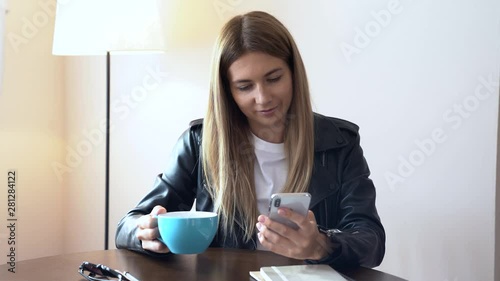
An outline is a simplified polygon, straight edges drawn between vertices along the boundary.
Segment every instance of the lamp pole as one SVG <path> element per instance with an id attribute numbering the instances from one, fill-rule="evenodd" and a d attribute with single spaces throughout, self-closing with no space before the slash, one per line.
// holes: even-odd
<path id="1" fill-rule="evenodd" d="M 110 156 L 110 53 L 108 50 L 106 53 L 106 150 L 105 176 L 105 211 L 104 242 L 104 246 L 105 250 L 109 250 L 109 189 L 110 191 L 109 184 Z"/>

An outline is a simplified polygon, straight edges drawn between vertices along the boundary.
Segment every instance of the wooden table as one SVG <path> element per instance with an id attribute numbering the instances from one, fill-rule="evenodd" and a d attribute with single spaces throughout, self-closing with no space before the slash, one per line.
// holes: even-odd
<path id="1" fill-rule="evenodd" d="M 5 281 L 52 281 L 56 280 L 75 281 L 85 280 L 78 272 L 78 268 L 83 261 L 88 261 L 96 264 L 100 263 L 120 271 L 127 271 L 142 281 L 167 280 L 183 281 L 190 280 L 252 280 L 249 276 L 249 271 L 258 271 L 262 266 L 302 264 L 301 261 L 287 258 L 265 251 L 254 251 L 231 249 L 212 248 L 201 254 L 195 255 L 172 255 L 162 258 L 154 258 L 126 250 L 107 250 L 61 255 L 23 261 L 16 263 L 16 273 L 9 273 L 9 264 L 0 266 L 0 280 Z M 403 279 L 375 270 L 363 268 L 339 272 L 355 280 L 398 281 Z"/>

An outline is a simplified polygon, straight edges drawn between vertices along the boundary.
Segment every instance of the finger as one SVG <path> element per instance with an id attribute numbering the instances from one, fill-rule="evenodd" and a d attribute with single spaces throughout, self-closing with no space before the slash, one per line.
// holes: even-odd
<path id="1" fill-rule="evenodd" d="M 300 227 L 308 233 L 311 233 L 318 232 L 318 228 L 314 213 L 310 210 L 309 210 L 307 214 L 306 219 L 304 224 L 299 226 Z"/>
<path id="2" fill-rule="evenodd" d="M 142 241 L 142 248 L 144 249 L 158 253 L 168 253 L 169 251 L 168 247 L 166 247 L 166 245 L 161 242 L 157 240 L 144 240 L 146 241 Z"/>
<path id="3" fill-rule="evenodd" d="M 152 216 L 156 216 L 160 214 L 167 213 L 167 211 L 163 206 L 157 205 L 153 208 L 153 209 L 150 214 Z"/>
<path id="4" fill-rule="evenodd" d="M 151 240 L 156 240 L 159 236 L 159 231 L 157 227 L 155 228 L 151 228 L 141 229 L 139 228 L 136 235 L 138 239 L 142 241 Z"/>
<path id="5" fill-rule="evenodd" d="M 310 210 L 309 209 L 307 216 L 307 221 L 308 221 L 315 224 L 315 225 L 317 224 L 314 213 Z"/>
<path id="6" fill-rule="evenodd" d="M 290 252 L 293 247 L 285 246 L 281 244 L 277 244 L 273 243 L 267 239 L 264 233 L 260 232 L 257 234 L 259 241 L 263 247 L 274 253 L 288 257 L 292 257 L 291 253 Z"/>
<path id="7" fill-rule="evenodd" d="M 260 223 L 257 223 L 257 227 L 262 237 L 262 238 L 271 243 L 275 244 L 279 244 L 288 243 L 288 238 L 284 237 L 270 229 L 269 229 L 264 225 Z"/>
<path id="8" fill-rule="evenodd" d="M 286 243 L 292 245 L 295 243 L 291 243 L 290 240 L 292 241 L 298 238 L 297 235 L 297 231 L 293 229 L 288 226 L 272 220 L 267 217 L 263 216 L 259 216 L 259 221 L 256 225 L 260 232 L 264 234 L 267 239 L 273 243 L 277 243 L 281 244 Z"/>
<path id="9" fill-rule="evenodd" d="M 275 232 L 282 234 L 282 235 L 286 235 L 286 234 L 289 230 L 287 226 L 278 222 L 274 221 L 268 217 L 264 215 L 260 215 L 258 218 L 258 223 Z"/>
<path id="10" fill-rule="evenodd" d="M 140 217 L 138 223 L 138 227 L 141 229 L 150 229 L 158 227 L 157 218 L 153 217 L 150 215 L 145 215 Z"/>
<path id="11" fill-rule="evenodd" d="M 278 211 L 278 215 L 279 215 L 290 220 L 300 226 L 300 225 L 304 225 L 307 221 L 308 222 L 309 213 L 305 216 L 296 212 L 293 211 L 287 208 L 279 208 Z M 310 211 L 309 211 L 309 212 L 313 213 Z"/>
<path id="12" fill-rule="evenodd" d="M 152 210 L 149 215 L 145 215 L 140 218 L 138 224 L 139 227 L 144 229 L 149 228 L 154 228 L 158 226 L 156 216 L 159 214 L 165 213 L 167 212 L 165 208 L 159 205 L 156 205 Z"/>

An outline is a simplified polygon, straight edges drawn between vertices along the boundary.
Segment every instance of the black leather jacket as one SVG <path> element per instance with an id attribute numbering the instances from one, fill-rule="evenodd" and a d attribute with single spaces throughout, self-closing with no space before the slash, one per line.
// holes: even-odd
<path id="1" fill-rule="evenodd" d="M 315 114 L 314 118 L 315 144 L 314 166 L 310 186 L 308 191 L 312 196 L 310 207 L 320 227 L 326 229 L 338 229 L 342 231 L 333 235 L 330 239 L 339 246 L 326 258 L 319 261 L 305 261 L 311 263 L 325 263 L 337 267 L 351 267 L 360 265 L 368 267 L 378 266 L 384 257 L 385 249 L 385 233 L 376 210 L 375 201 L 376 194 L 374 185 L 369 178 L 370 172 L 362 151 L 357 126 L 347 121 Z M 200 165 L 201 134 L 202 121 L 191 123 L 190 127 L 179 139 L 173 151 L 166 171 L 158 176 L 152 190 L 119 222 L 116 235 L 116 246 L 156 256 L 161 255 L 142 249 L 140 241 L 136 238 L 137 220 L 140 216 L 150 213 L 154 206 L 159 205 L 163 206 L 169 211 L 189 210 L 196 197 L 196 210 L 213 211 L 212 200 L 208 194 Z M 236 232 L 233 237 L 224 238 L 219 231 L 210 247 L 219 247 L 256 249 L 256 234 L 252 242 L 246 243 L 242 240 L 241 229 L 236 225 Z"/>

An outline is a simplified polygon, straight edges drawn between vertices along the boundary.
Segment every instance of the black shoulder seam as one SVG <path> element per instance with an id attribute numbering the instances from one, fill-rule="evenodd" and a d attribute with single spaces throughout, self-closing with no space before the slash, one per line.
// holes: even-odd
<path id="1" fill-rule="evenodd" d="M 354 123 L 343 119 L 332 117 L 330 117 L 339 129 L 346 129 L 352 132 L 357 134 L 359 131 L 359 127 L 358 125 Z"/>
<path id="2" fill-rule="evenodd" d="M 323 119 L 324 120 L 332 123 L 339 129 L 346 129 L 354 133 L 358 133 L 359 129 L 358 125 L 352 122 L 348 121 L 344 119 L 328 116 L 327 116 L 314 112 L 315 117 L 319 119 Z"/>
<path id="3" fill-rule="evenodd" d="M 198 125 L 202 125 L 203 123 L 203 118 L 201 118 L 199 119 L 192 120 L 189 124 L 189 127 L 197 126 Z"/>

